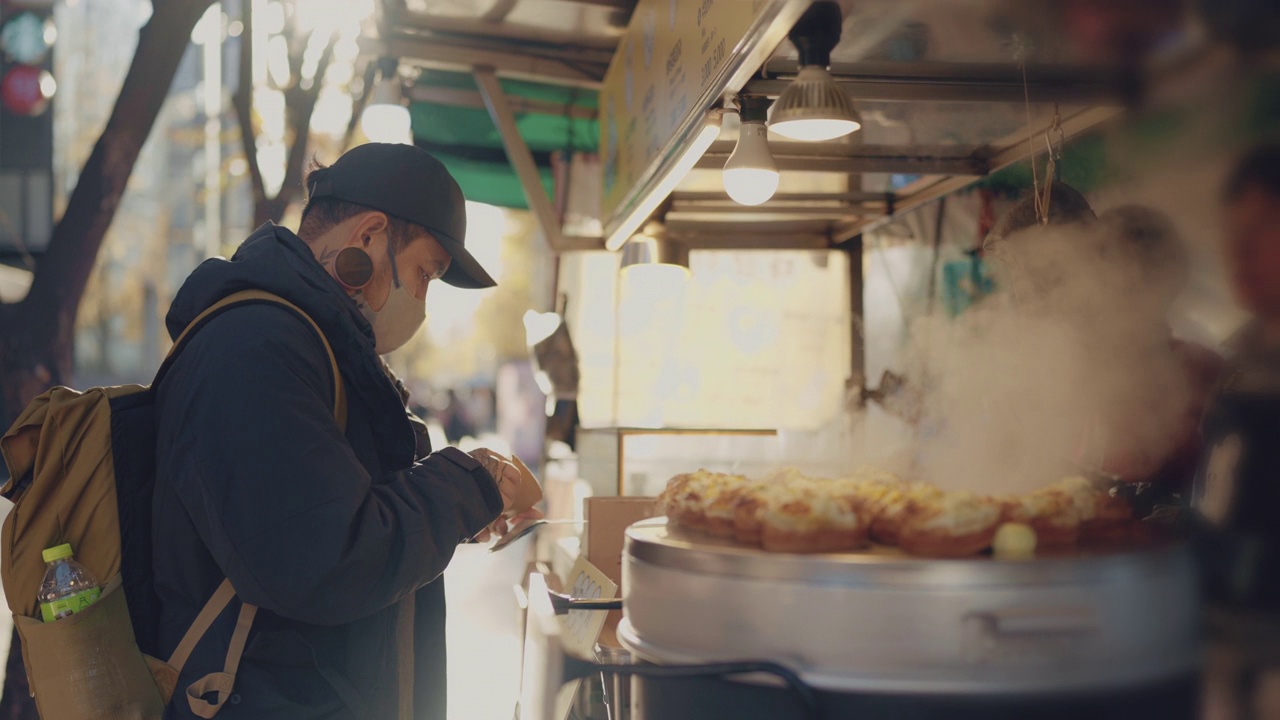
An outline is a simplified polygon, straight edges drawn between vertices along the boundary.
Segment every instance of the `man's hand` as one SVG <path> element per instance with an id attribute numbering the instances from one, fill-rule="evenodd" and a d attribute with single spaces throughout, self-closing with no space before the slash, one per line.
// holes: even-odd
<path id="1" fill-rule="evenodd" d="M 506 515 L 512 508 L 511 504 L 516 495 L 516 491 L 523 480 L 520 472 L 510 460 L 486 448 L 480 448 L 469 453 L 474 459 L 478 461 L 496 482 L 503 501 L 503 514 Z"/>
<path id="2" fill-rule="evenodd" d="M 472 539 L 478 542 L 486 542 L 494 536 L 501 537 L 525 521 L 541 518 L 543 513 L 535 509 L 526 509 L 515 515 L 512 504 L 525 480 L 521 472 L 510 460 L 486 448 L 480 448 L 469 453 L 496 481 L 503 500 L 503 514 Z"/>
<path id="3" fill-rule="evenodd" d="M 488 542 L 495 537 L 501 537 L 506 534 L 509 530 L 508 522 L 505 518 L 500 516 L 497 520 L 475 535 L 472 539 L 473 542 L 483 544 Z"/>

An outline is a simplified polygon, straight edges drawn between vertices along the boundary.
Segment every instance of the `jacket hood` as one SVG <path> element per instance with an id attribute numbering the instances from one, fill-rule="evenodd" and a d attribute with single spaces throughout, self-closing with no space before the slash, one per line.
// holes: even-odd
<path id="1" fill-rule="evenodd" d="M 290 230 L 268 223 L 257 230 L 241 245 L 231 259 L 213 258 L 205 261 L 194 270 L 177 293 L 166 317 L 166 327 L 171 339 L 176 339 L 187 325 L 206 309 L 224 297 L 243 290 L 256 289 L 273 293 L 296 305 L 311 317 L 323 331 L 335 354 L 350 396 L 357 397 L 368 405 L 375 420 L 375 429 L 383 444 L 380 452 L 389 468 L 405 468 L 412 465 L 416 442 L 398 390 L 384 371 L 381 359 L 376 355 L 372 329 L 357 309 L 356 304 L 315 259 L 309 247 Z"/>

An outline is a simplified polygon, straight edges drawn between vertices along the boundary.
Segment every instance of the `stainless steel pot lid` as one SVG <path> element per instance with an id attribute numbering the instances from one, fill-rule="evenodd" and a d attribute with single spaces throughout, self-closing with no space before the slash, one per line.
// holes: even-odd
<path id="1" fill-rule="evenodd" d="M 1086 584 L 1121 579 L 1127 582 L 1141 582 L 1144 573 L 1161 573 L 1172 557 L 1185 554 L 1185 548 L 1177 544 L 1133 550 L 1109 550 L 1077 548 L 1042 553 L 1030 560 L 997 559 L 986 554 L 962 559 L 940 559 L 911 556 L 897 548 L 877 544 L 857 552 L 818 554 L 770 553 L 754 547 L 669 525 L 664 517 L 635 523 L 626 530 L 625 555 L 646 563 L 698 573 L 759 580 L 827 584 L 856 587 L 917 584 L 930 587 L 999 586 L 1005 585 Z"/>

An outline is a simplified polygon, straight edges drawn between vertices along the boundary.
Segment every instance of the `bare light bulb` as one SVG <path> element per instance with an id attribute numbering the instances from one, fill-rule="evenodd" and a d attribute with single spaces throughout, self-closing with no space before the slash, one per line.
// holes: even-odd
<path id="1" fill-rule="evenodd" d="M 410 112 L 404 104 L 398 80 L 384 77 L 377 82 L 370 101 L 361 114 L 361 128 L 366 137 L 372 142 L 413 144 Z"/>
<path id="2" fill-rule="evenodd" d="M 723 170 L 722 178 L 725 190 L 732 200 L 740 204 L 750 206 L 760 205 L 772 197 L 778 188 L 779 172 L 768 145 L 766 124 L 762 121 L 746 121 L 741 123 L 739 139 Z"/>

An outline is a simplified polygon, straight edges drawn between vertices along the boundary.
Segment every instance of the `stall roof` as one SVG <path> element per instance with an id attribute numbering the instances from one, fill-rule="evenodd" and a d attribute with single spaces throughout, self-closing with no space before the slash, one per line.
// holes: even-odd
<path id="1" fill-rule="evenodd" d="M 468 72 L 476 66 L 492 67 L 500 77 L 597 89 L 630 16 L 633 0 L 430 0 L 382 0 L 380 28 L 386 51 L 405 62 L 426 68 Z"/>
<path id="2" fill-rule="evenodd" d="M 719 170 L 737 138 L 735 115 L 727 114 L 719 139 L 663 205 L 669 231 L 696 245 L 778 246 L 841 243 L 898 212 L 966 186 L 1043 148 L 1046 132 L 1057 115 L 1066 139 L 1111 120 L 1135 93 L 1135 78 L 1063 42 L 1063 5 L 1045 0 L 996 0 L 981 4 L 928 0 L 845 0 L 842 40 L 833 54 L 832 71 L 864 117 L 863 129 L 841 142 L 808 147 L 771 137 L 771 147 L 783 170 L 778 194 L 762 206 L 750 209 L 732 203 L 722 189 Z M 441 154 L 462 179 L 467 196 L 521 208 L 534 181 L 522 181 L 510 142 L 498 129 L 503 107 L 493 108 L 474 69 L 491 70 L 526 150 L 526 180 L 534 176 L 549 191 L 548 154 L 559 149 L 596 150 L 600 146 L 597 91 L 631 16 L 659 11 L 653 0 L 527 0 L 382 0 L 382 50 L 425 71 L 412 91 L 414 131 L 419 142 Z M 731 77 L 746 79 L 722 90 L 776 96 L 798 69 L 792 43 L 782 39 L 767 60 Z M 675 137 L 659 156 L 668 163 L 688 137 Z M 544 227 L 553 215 L 549 204 L 533 209 Z M 551 244 L 556 249 L 597 244 L 599 240 Z"/>
<path id="3" fill-rule="evenodd" d="M 413 133 L 417 144 L 440 158 L 458 180 L 466 198 L 505 207 L 528 209 L 528 204 L 520 182 L 506 153 L 500 132 L 490 117 L 473 74 L 438 70 L 425 70 L 409 93 Z M 561 86 L 520 80 L 500 79 L 499 84 L 513 112 L 517 128 L 532 154 L 545 192 L 550 196 L 553 190 L 551 156 L 555 151 L 597 152 L 600 131 L 596 119 L 597 91 L 574 86 Z"/>
<path id="4" fill-rule="evenodd" d="M 770 147 L 782 173 L 778 193 L 762 206 L 747 208 L 732 203 L 721 188 L 719 173 L 738 136 L 736 118 L 728 114 L 719 138 L 688 177 L 676 187 L 667 214 L 668 230 L 697 244 L 717 242 L 707 234 L 759 230 L 766 219 L 780 235 L 772 240 L 752 231 L 748 245 L 786 244 L 790 228 L 798 242 L 840 243 L 897 213 L 968 185 L 1046 148 L 1047 131 L 1058 118 L 1066 140 L 1116 116 L 1125 99 L 1136 91 L 1132 75 L 1084 54 L 1063 39 L 1061 8 L 1044 0 L 976 4 L 925 0 L 862 0 L 841 3 L 845 13 L 841 41 L 833 52 L 831 70 L 863 118 L 863 129 L 839 141 L 817 145 L 789 141 L 770 133 Z M 785 40 L 745 85 L 727 90 L 778 97 L 798 70 L 796 49 Z M 1003 183 L 1020 181 L 1022 174 L 1004 174 Z"/>

